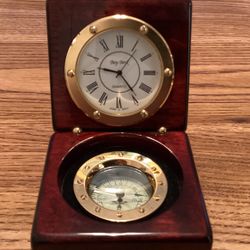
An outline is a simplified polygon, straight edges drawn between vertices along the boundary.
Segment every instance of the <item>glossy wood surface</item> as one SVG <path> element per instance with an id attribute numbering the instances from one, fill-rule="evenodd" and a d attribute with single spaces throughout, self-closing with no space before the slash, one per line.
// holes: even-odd
<path id="1" fill-rule="evenodd" d="M 187 102 L 189 65 L 190 21 L 191 4 L 189 0 L 161 1 L 142 0 L 144 1 L 130 0 L 132 1 L 122 0 L 117 1 L 109 0 L 102 1 L 96 0 L 77 0 L 73 1 L 64 0 L 60 0 L 60 7 L 58 7 L 58 0 L 49 0 L 47 5 L 48 15 L 49 50 L 50 62 L 51 84 L 53 115 L 53 122 L 55 130 L 66 130 L 78 126 L 86 130 L 106 130 L 110 131 L 119 130 L 124 130 L 124 128 L 112 128 L 109 126 L 105 126 L 90 119 L 80 110 L 76 106 L 71 99 L 67 90 L 64 75 L 64 68 L 65 58 L 69 47 L 74 38 L 83 28 L 97 19 L 113 15 L 118 13 L 136 17 L 150 24 L 158 30 L 167 42 L 173 55 L 175 67 L 175 76 L 173 88 L 168 99 L 161 109 L 156 114 L 145 121 L 135 125 L 125 128 L 132 130 L 156 130 L 163 125 L 170 130 L 185 130 L 187 117 Z M 151 10 L 154 14 L 150 14 Z"/>
<path id="2" fill-rule="evenodd" d="M 191 142 L 195 160 L 208 211 L 213 228 L 214 238 L 213 250 L 248 250 L 250 246 L 250 237 L 249 228 L 250 214 L 249 210 L 250 202 L 249 194 L 250 130 L 249 112 L 250 100 L 249 95 L 250 69 L 250 4 L 248 0 L 233 1 L 227 0 L 217 1 L 193 0 L 193 18 L 191 76 L 188 133 Z M 44 0 L 0 0 L 0 63 L 1 67 L 0 72 L 0 162 L 1 166 L 0 179 L 0 250 L 30 250 L 30 232 L 49 139 L 53 131 L 51 125 L 49 76 L 48 72 L 47 47 L 45 17 L 45 5 Z"/>

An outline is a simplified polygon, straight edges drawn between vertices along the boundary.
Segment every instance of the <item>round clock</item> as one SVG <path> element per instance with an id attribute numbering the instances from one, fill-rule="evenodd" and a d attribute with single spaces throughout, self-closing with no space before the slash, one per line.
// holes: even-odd
<path id="1" fill-rule="evenodd" d="M 65 76 L 67 87 L 72 99 L 79 108 L 88 116 L 97 121 L 110 126 L 126 126 L 135 124 L 153 115 L 156 111 L 162 107 L 169 95 L 172 87 L 174 75 L 174 66 L 172 54 L 167 43 L 157 30 L 150 25 L 139 19 L 123 15 L 116 15 L 97 20 L 86 27 L 75 37 L 67 53 L 65 64 Z"/>
<path id="2" fill-rule="evenodd" d="M 74 178 L 73 187 L 74 193 L 81 206 L 90 213 L 97 217 L 114 222 L 125 222 L 137 220 L 145 217 L 157 210 L 165 200 L 168 190 L 168 183 L 165 175 L 159 165 L 149 158 L 143 155 L 134 152 L 122 151 L 113 151 L 100 154 L 86 161 L 78 170 Z"/>

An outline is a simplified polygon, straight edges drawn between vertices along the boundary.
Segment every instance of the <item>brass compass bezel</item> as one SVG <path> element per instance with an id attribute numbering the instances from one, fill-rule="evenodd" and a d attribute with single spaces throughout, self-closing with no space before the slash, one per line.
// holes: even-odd
<path id="1" fill-rule="evenodd" d="M 168 192 L 168 181 L 161 167 L 151 159 L 143 155 L 134 152 L 122 151 L 111 151 L 113 152 L 108 152 L 97 155 L 86 161 L 78 170 L 74 178 L 73 185 L 73 190 L 77 200 L 83 208 L 91 214 L 102 219 L 113 222 L 127 222 L 141 219 L 151 214 L 159 208 L 165 200 Z M 125 211 L 117 211 L 108 209 L 96 203 L 90 196 L 88 190 L 90 181 L 93 175 L 104 168 L 105 163 L 115 161 L 122 161 L 122 165 L 133 167 L 141 171 L 151 178 L 151 182 L 153 193 L 149 200 L 144 204 L 134 209 Z"/>
<path id="2" fill-rule="evenodd" d="M 68 50 L 65 62 L 65 77 L 67 88 L 72 99 L 78 108 L 82 110 L 85 114 L 87 116 L 98 122 L 111 126 L 129 126 L 140 122 L 155 114 L 163 105 L 166 101 L 172 89 L 174 77 L 174 63 L 170 48 L 165 40 L 157 30 L 147 23 L 139 19 L 125 15 L 115 15 L 99 19 L 88 25 L 74 38 L 71 45 Z M 76 71 L 79 56 L 84 48 L 94 37 L 100 33 L 111 29 L 127 29 L 138 32 L 151 42 L 154 46 L 162 62 L 161 81 L 157 96 L 146 106 L 141 109 L 138 109 L 137 113 L 128 114 L 124 116 L 116 113 L 112 114 L 106 113 L 99 110 L 94 106 L 84 97 L 77 78 Z"/>

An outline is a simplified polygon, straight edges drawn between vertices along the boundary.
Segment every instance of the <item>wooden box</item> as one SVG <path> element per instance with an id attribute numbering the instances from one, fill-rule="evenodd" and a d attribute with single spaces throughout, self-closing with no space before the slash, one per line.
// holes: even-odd
<path id="1" fill-rule="evenodd" d="M 212 243 L 212 233 L 197 175 L 188 138 L 185 132 L 187 119 L 191 23 L 191 0 L 133 0 L 129 1 L 121 0 L 114 1 L 110 0 L 47 0 L 47 7 L 49 53 L 53 124 L 55 132 L 51 138 L 33 225 L 31 242 L 33 250 L 78 250 L 82 249 L 95 250 L 99 248 L 106 249 L 124 249 L 133 248 L 165 250 L 210 250 Z M 85 116 L 82 111 L 77 108 L 69 96 L 64 79 L 64 65 L 66 53 L 73 39 L 84 26 L 99 18 L 118 13 L 137 17 L 149 23 L 159 31 L 167 41 L 173 53 L 176 73 L 172 91 L 166 103 L 155 115 L 141 123 L 127 127 L 112 127 L 103 125 Z M 169 179 L 170 191 L 165 202 L 155 213 L 141 220 L 127 223 L 112 223 L 95 218 L 83 210 L 76 201 L 72 189 L 72 177 L 81 164 L 95 154 L 109 150 L 116 149 L 136 151 L 148 155 L 164 168 Z M 81 127 L 82 133 L 76 134 L 71 131 L 76 127 Z M 167 128 L 168 133 L 158 133 L 161 127 Z"/>

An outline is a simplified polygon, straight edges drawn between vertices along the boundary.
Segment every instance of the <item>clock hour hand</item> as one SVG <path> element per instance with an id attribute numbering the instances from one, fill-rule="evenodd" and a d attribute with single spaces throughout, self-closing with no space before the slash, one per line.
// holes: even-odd
<path id="1" fill-rule="evenodd" d="M 111 72 L 117 74 L 119 74 L 119 71 L 114 70 L 107 68 L 103 68 L 99 67 L 97 68 L 104 71 Z"/>

